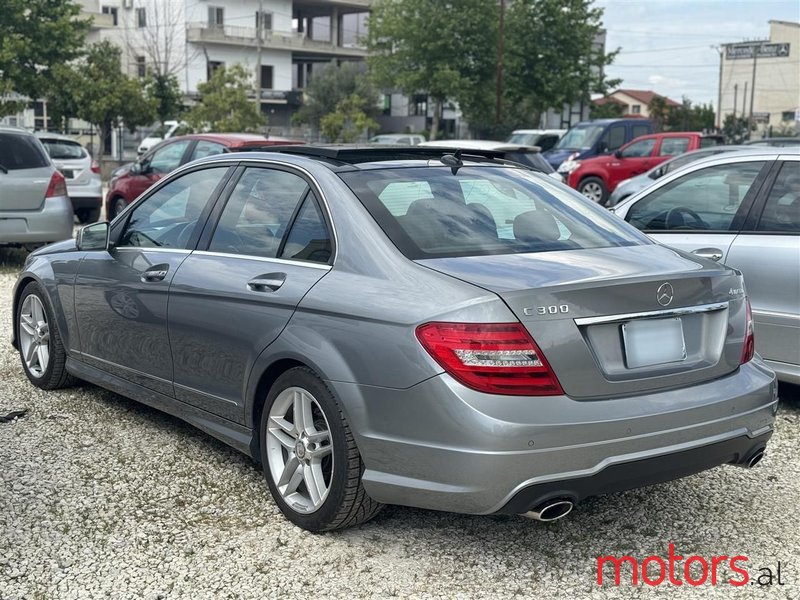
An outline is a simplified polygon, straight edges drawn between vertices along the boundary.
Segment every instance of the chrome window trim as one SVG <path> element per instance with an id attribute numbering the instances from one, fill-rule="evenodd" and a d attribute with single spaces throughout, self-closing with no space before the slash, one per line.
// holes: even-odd
<path id="1" fill-rule="evenodd" d="M 181 254 L 189 254 L 193 251 L 188 249 L 151 246 L 114 246 L 112 250 L 142 251 L 163 252 Z"/>
<path id="2" fill-rule="evenodd" d="M 800 315 L 784 312 L 761 310 L 753 308 L 752 311 L 753 315 L 766 316 L 776 317 L 783 318 L 791 319 L 800 321 Z"/>
<path id="3" fill-rule="evenodd" d="M 278 264 L 282 264 L 300 266 L 329 271 L 332 267 L 330 264 L 318 263 L 310 261 L 302 261 L 287 259 L 257 256 L 245 254 L 229 253 L 212 251 L 196 250 L 191 253 L 201 256 L 208 256 L 226 258 L 233 258 L 251 260 Z"/>
<path id="4" fill-rule="evenodd" d="M 593 317 L 576 318 L 574 321 L 578 326 L 582 326 L 606 323 L 622 322 L 634 319 L 662 318 L 717 311 L 729 308 L 729 302 L 723 302 L 689 307 L 634 313 L 630 313 Z"/>

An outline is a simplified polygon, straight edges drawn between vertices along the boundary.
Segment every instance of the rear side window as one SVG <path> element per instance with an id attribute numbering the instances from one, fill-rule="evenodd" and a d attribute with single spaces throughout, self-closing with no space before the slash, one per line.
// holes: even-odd
<path id="1" fill-rule="evenodd" d="M 9 171 L 47 167 L 50 163 L 48 157 L 37 139 L 30 135 L 0 132 L 0 168 L 4 168 Z"/>
<path id="2" fill-rule="evenodd" d="M 689 138 L 685 137 L 671 137 L 662 139 L 659 154 L 661 156 L 671 156 L 681 154 L 687 151 L 689 146 Z"/>
<path id="3" fill-rule="evenodd" d="M 763 232 L 786 233 L 800 233 L 800 163 L 794 162 L 785 162 L 768 197 L 758 225 L 757 230 Z"/>
<path id="4" fill-rule="evenodd" d="M 763 167 L 763 162 L 739 162 L 709 167 L 692 172 L 678 178 L 648 195 L 632 206 L 627 214 L 626 220 L 639 229 L 650 231 L 722 231 L 737 230 L 742 218 L 741 209 L 743 201 Z"/>
<path id="5" fill-rule="evenodd" d="M 340 174 L 395 245 L 410 259 L 551 251 L 648 244 L 647 238 L 628 227 L 607 212 L 544 177 L 523 169 L 504 167 L 463 167 L 454 175 L 450 168 L 418 167 L 414 168 L 369 170 Z"/>
<path id="6" fill-rule="evenodd" d="M 50 157 L 54 159 L 80 159 L 87 156 L 87 152 L 79 143 L 66 140 L 46 139 L 40 140 Z"/>

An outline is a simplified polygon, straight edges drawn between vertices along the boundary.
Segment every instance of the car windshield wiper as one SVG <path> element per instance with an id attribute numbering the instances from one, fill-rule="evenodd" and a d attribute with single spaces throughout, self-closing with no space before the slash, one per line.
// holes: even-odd
<path id="1" fill-rule="evenodd" d="M 8 174 L 9 171 L 7 167 L 5 167 L 1 162 L 0 165 L 0 171 L 1 171 L 6 174 Z"/>

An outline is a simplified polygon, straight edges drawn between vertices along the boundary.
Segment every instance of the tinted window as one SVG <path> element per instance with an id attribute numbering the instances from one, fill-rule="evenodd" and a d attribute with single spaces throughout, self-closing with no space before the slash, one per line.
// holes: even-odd
<path id="1" fill-rule="evenodd" d="M 607 145 L 606 151 L 613 152 L 622 146 L 625 142 L 625 129 L 624 125 L 616 125 L 611 127 L 603 139 Z"/>
<path id="2" fill-rule="evenodd" d="M 659 154 L 661 156 L 670 156 L 682 154 L 688 150 L 689 144 L 689 138 L 683 137 L 662 138 Z"/>
<path id="3" fill-rule="evenodd" d="M 758 231 L 773 232 L 800 233 L 800 163 L 794 162 L 786 162 L 782 167 L 768 198 L 757 228 Z"/>
<path id="4" fill-rule="evenodd" d="M 557 135 L 541 135 L 534 145 L 539 146 L 541 151 L 545 151 L 553 147 L 557 142 L 559 138 Z"/>
<path id="5" fill-rule="evenodd" d="M 454 176 L 449 168 L 416 168 L 369 170 L 340 174 L 394 243 L 409 258 L 503 254 L 632 245 L 648 243 L 647 239 L 624 226 L 602 208 L 589 205 L 584 199 L 542 176 L 521 169 L 494 167 L 463 167 Z"/>
<path id="6" fill-rule="evenodd" d="M 639 229 L 656 231 L 673 230 L 703 230 L 726 231 L 737 228 L 732 226 L 743 200 L 763 166 L 764 162 L 750 162 L 719 165 L 702 169 L 682 176 L 648 195 L 631 207 L 625 219 Z"/>
<path id="7" fill-rule="evenodd" d="M 306 198 L 288 234 L 286 242 L 279 256 L 284 259 L 305 260 L 323 263 L 327 263 L 331 256 L 331 242 L 329 233 L 317 201 L 311 192 Z"/>
<path id="8" fill-rule="evenodd" d="M 236 185 L 224 209 L 209 246 L 209 251 L 274 258 L 278 255 L 279 248 L 297 206 L 309 190 L 309 186 L 303 178 L 292 173 L 273 169 L 252 167 L 247 169 Z"/>
<path id="9" fill-rule="evenodd" d="M 197 227 L 200 215 L 229 167 L 217 167 L 192 172 L 182 176 L 164 185 L 134 208 L 120 237 L 119 246 L 176 248 L 187 249 L 191 238 Z"/>
<path id="10" fill-rule="evenodd" d="M 650 134 L 652 131 L 650 127 L 646 125 L 637 124 L 632 127 L 632 133 L 633 139 L 637 138 L 641 136 Z"/>
<path id="11" fill-rule="evenodd" d="M 0 132 L 0 165 L 10 171 L 46 167 L 51 163 L 36 138 L 30 135 Z"/>
<path id="12" fill-rule="evenodd" d="M 606 126 L 600 125 L 579 125 L 570 129 L 557 143 L 556 148 L 563 149 L 574 149 L 587 148 L 591 147 L 604 132 Z"/>
<path id="13" fill-rule="evenodd" d="M 621 153 L 622 158 L 634 158 L 649 157 L 652 152 L 655 145 L 655 139 L 651 138 L 649 139 L 643 140 L 633 143 L 624 149 Z"/>
<path id="14" fill-rule="evenodd" d="M 179 166 L 184 153 L 189 143 L 189 140 L 183 140 L 168 144 L 155 151 L 151 158 L 144 163 L 145 171 L 157 174 L 167 174 Z"/>
<path id="15" fill-rule="evenodd" d="M 79 143 L 66 140 L 44 139 L 40 141 L 51 158 L 56 159 L 78 159 L 86 157 L 87 153 Z"/>
<path id="16" fill-rule="evenodd" d="M 190 161 L 214 155 L 225 153 L 225 147 L 221 144 L 208 141 L 202 140 L 198 141 L 192 153 Z"/>

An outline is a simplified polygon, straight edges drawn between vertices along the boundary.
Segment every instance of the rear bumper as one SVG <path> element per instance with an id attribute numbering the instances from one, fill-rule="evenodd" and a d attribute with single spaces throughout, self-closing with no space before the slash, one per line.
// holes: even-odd
<path id="1" fill-rule="evenodd" d="M 577 401 L 565 396 L 547 397 L 512 397 L 484 395 L 466 388 L 442 374 L 403 391 L 336 382 L 329 382 L 342 401 L 367 469 L 363 477 L 366 490 L 376 501 L 480 515 L 502 511 L 523 512 L 550 496 L 563 494 L 578 500 L 592 495 L 674 479 L 741 458 L 756 447 L 763 447 L 770 435 L 777 406 L 777 385 L 774 374 L 759 360 L 754 360 L 725 377 L 693 386 L 622 398 Z"/>
<path id="2" fill-rule="evenodd" d="M 62 240 L 72 237 L 73 223 L 73 207 L 69 198 L 64 196 L 45 199 L 41 210 L 25 211 L 0 211 L 0 245 L 7 244 L 23 244 L 46 243 Z"/>

